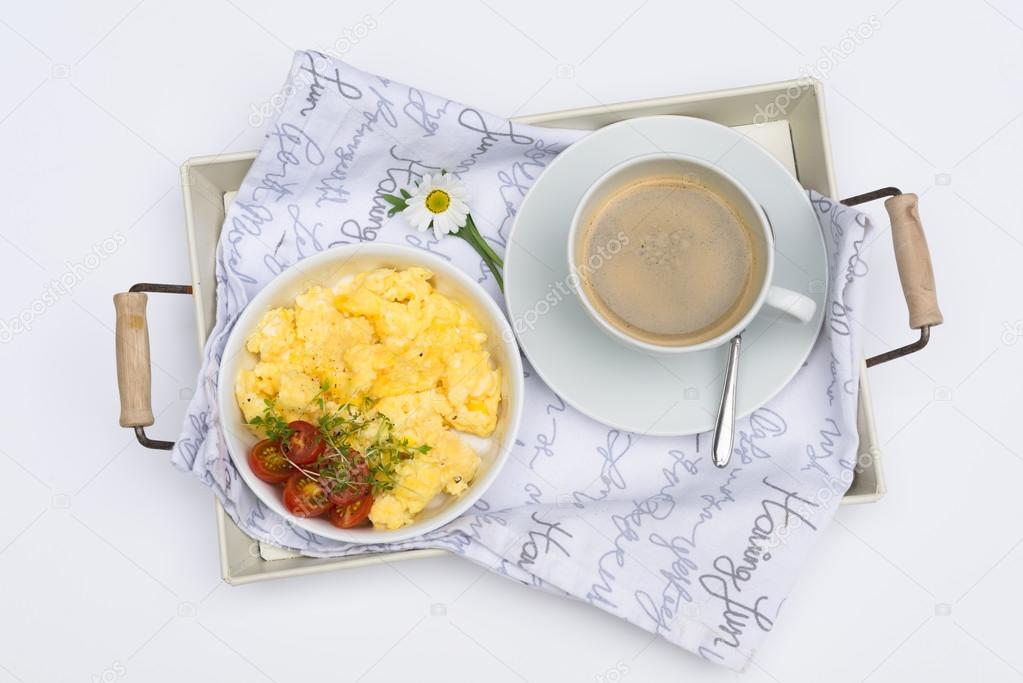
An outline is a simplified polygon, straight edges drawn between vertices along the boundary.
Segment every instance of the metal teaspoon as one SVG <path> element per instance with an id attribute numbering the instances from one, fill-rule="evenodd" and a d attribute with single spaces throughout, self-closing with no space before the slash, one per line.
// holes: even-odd
<path id="1" fill-rule="evenodd" d="M 724 382 L 715 428 L 712 448 L 713 462 L 719 469 L 727 466 L 730 460 L 734 436 L 735 414 L 735 400 L 738 365 L 741 341 L 741 331 L 731 341 L 725 373 Z"/>

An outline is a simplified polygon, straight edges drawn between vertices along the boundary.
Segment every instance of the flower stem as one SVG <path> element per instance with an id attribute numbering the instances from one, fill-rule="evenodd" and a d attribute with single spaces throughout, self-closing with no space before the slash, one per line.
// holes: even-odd
<path id="1" fill-rule="evenodd" d="M 460 237 L 472 247 L 482 259 L 488 269 L 493 275 L 500 289 L 503 291 L 503 280 L 501 268 L 498 264 L 493 261 L 485 248 L 478 240 L 473 238 L 466 230 L 464 235 L 463 231 L 459 231 L 456 235 Z"/>
<path id="2" fill-rule="evenodd" d="M 481 246 L 486 252 L 489 255 L 490 259 L 500 267 L 503 268 L 503 261 L 492 249 L 489 244 L 479 232 L 470 213 L 467 217 L 465 228 L 470 230 Z"/>
<path id="3" fill-rule="evenodd" d="M 503 292 L 503 261 L 492 249 L 479 232 L 471 216 L 467 215 L 466 224 L 455 234 L 470 244 L 483 260 L 493 275 L 499 287 Z"/>

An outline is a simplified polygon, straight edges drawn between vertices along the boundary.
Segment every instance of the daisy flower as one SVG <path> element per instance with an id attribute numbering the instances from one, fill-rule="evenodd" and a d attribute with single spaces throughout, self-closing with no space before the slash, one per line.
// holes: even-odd
<path id="1" fill-rule="evenodd" d="M 412 226 L 423 232 L 432 227 L 438 240 L 448 234 L 453 234 L 466 242 L 477 252 L 494 278 L 499 288 L 503 291 L 503 262 L 480 233 L 469 211 L 467 187 L 452 175 L 442 172 L 436 175 L 426 174 L 412 190 L 400 188 L 398 195 L 383 193 L 379 196 L 390 204 L 389 217 L 401 212 Z"/>
<path id="2" fill-rule="evenodd" d="M 467 191 L 465 184 L 449 174 L 430 175 L 426 174 L 422 179 L 415 191 L 407 200 L 407 206 L 403 212 L 408 221 L 421 232 L 432 227 L 438 240 L 448 233 L 456 233 L 465 225 L 469 211 Z"/>

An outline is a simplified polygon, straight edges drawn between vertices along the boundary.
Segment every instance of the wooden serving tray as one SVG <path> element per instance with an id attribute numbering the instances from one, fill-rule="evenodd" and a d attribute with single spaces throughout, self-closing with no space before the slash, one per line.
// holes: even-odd
<path id="1" fill-rule="evenodd" d="M 771 84 L 588 108 L 516 118 L 518 122 L 542 126 L 594 129 L 623 119 L 660 114 L 686 115 L 708 119 L 737 129 L 775 156 L 804 186 L 830 197 L 838 197 L 832 166 L 820 83 L 802 79 Z M 181 167 L 188 242 L 200 351 L 215 320 L 215 252 L 225 213 L 255 157 L 255 152 L 192 158 Z M 444 550 L 430 549 L 375 554 L 349 558 L 307 558 L 248 538 L 216 503 L 222 576 L 226 582 L 234 585 L 269 579 L 445 554 Z M 875 427 L 866 363 L 861 369 L 858 419 L 859 457 L 854 479 L 842 502 L 851 504 L 876 502 L 886 491 Z"/>

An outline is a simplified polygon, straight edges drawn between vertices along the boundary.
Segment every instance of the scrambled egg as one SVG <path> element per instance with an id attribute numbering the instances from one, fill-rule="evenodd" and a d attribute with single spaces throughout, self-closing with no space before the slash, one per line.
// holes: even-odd
<path id="1" fill-rule="evenodd" d="M 479 456 L 453 430 L 489 437 L 496 426 L 502 376 L 485 349 L 486 335 L 477 320 L 462 306 L 435 291 L 430 283 L 433 273 L 421 267 L 403 270 L 379 269 L 363 273 L 330 289 L 314 286 L 296 298 L 294 307 L 272 309 L 265 314 L 245 345 L 259 359 L 254 368 L 240 372 L 235 391 L 246 421 L 263 413 L 266 399 L 275 399 L 277 409 L 286 420 L 304 419 L 315 423 L 320 414 L 316 399 L 326 381 L 325 407 L 331 411 L 346 403 L 372 402 L 370 412 L 388 416 L 398 436 L 408 438 L 412 445 L 428 444 L 431 449 L 397 465 L 394 489 L 375 498 L 370 517 L 375 526 L 394 529 L 406 525 L 440 492 L 457 496 L 467 489 L 479 466 Z"/>

